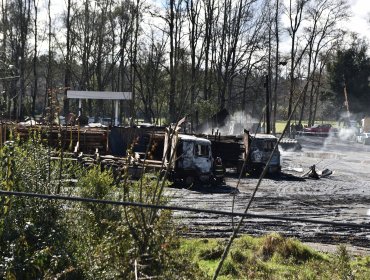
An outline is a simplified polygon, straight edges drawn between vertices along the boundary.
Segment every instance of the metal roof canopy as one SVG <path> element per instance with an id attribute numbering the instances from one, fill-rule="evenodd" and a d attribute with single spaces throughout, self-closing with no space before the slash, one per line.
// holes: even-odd
<path id="1" fill-rule="evenodd" d="M 67 98 L 74 99 L 79 99 L 79 110 L 78 114 L 80 117 L 82 110 L 82 99 L 90 99 L 111 100 L 115 100 L 115 123 L 116 127 L 119 123 L 118 118 L 119 103 L 119 100 L 131 100 L 132 98 L 132 93 L 130 92 L 119 92 L 97 91 L 79 91 L 67 90 Z"/>
<path id="2" fill-rule="evenodd" d="M 82 99 L 91 99 L 112 100 L 131 100 L 132 98 L 132 93 L 130 92 L 118 92 L 98 91 L 78 91 L 68 90 L 67 93 L 67 98 Z"/>

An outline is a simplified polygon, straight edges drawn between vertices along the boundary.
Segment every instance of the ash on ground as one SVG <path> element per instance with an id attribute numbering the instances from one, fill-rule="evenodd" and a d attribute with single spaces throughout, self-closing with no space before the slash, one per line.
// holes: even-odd
<path id="1" fill-rule="evenodd" d="M 329 221 L 334 222 L 364 224 L 370 225 L 370 146 L 348 141 L 343 141 L 335 137 L 298 137 L 303 149 L 296 152 L 282 152 L 282 176 L 264 179 L 250 208 L 250 213 Z M 296 237 L 305 242 L 311 242 L 331 244 L 345 243 L 370 249 L 370 229 L 338 227 L 299 222 L 291 222 L 262 219 L 246 219 L 240 232 L 255 235 L 260 235 L 272 232 L 277 232 L 289 237 Z M 197 186 L 191 189 L 181 188 L 169 188 L 166 193 L 171 199 L 171 204 L 199 208 L 227 211 L 232 211 L 234 195 L 234 212 L 243 212 L 257 183 L 258 178 L 248 177 L 242 178 L 237 191 L 238 175 L 226 177 L 224 186 L 217 187 L 203 186 Z M 200 213 L 176 212 L 173 214 L 183 229 L 183 235 L 202 237 L 228 237 L 239 219 L 216 215 Z M 328 169 L 333 172 L 331 175 L 317 180 L 301 177 L 313 164 L 318 171 Z"/>

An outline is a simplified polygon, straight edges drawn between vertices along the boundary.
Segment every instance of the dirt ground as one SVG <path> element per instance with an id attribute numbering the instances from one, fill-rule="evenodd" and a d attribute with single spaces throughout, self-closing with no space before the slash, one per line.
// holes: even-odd
<path id="1" fill-rule="evenodd" d="M 253 213 L 340 222 L 346 222 L 370 225 L 370 146 L 348 141 L 343 141 L 336 137 L 302 137 L 296 137 L 302 146 L 302 150 L 297 152 L 291 151 L 281 151 L 282 173 L 281 177 L 264 179 L 261 185 L 249 212 Z M 330 244 L 336 244 L 343 243 L 351 245 L 352 250 L 358 250 L 370 253 L 370 229 L 336 227 L 296 222 L 275 221 L 264 219 L 246 219 L 240 232 L 255 235 L 259 235 L 271 232 L 279 232 L 285 236 L 296 237 L 305 242 L 326 244 L 330 251 Z M 236 193 L 234 211 L 243 212 L 259 178 L 243 178 L 237 191 L 237 175 L 230 173 L 226 179 L 226 185 L 218 187 L 198 186 L 191 189 L 173 187 L 168 189 L 167 193 L 171 198 L 171 204 L 191 207 L 231 211 L 234 193 Z M 202 214 L 183 212 L 175 212 L 174 214 L 180 225 L 184 225 L 184 234 L 199 237 L 226 237 L 230 235 L 233 225 L 232 218 L 218 215 Z M 316 180 L 301 177 L 314 163 L 319 171 L 328 168 L 334 172 L 329 177 Z M 297 172 L 297 168 L 302 168 L 304 172 Z M 234 218 L 235 225 L 240 218 Z"/>

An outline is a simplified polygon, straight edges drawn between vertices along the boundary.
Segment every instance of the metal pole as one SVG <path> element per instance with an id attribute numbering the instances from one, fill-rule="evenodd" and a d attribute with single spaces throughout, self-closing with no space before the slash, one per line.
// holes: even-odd
<path id="1" fill-rule="evenodd" d="M 268 134 L 269 134 L 271 129 L 270 128 L 270 102 L 269 85 L 269 75 L 266 75 L 265 85 L 266 91 L 266 128 L 265 126 L 266 130 L 265 133 Z"/>
<path id="2" fill-rule="evenodd" d="M 347 111 L 348 122 L 350 119 L 350 114 L 349 107 L 348 96 L 346 88 L 346 83 L 344 83 L 344 89 L 345 103 Z"/>

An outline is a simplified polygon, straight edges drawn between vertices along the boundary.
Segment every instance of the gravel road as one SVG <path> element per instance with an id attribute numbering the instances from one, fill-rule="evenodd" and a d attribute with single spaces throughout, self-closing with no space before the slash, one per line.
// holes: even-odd
<path id="1" fill-rule="evenodd" d="M 302 144 L 302 150 L 298 152 L 287 152 L 281 151 L 282 161 L 282 175 L 277 178 L 264 178 L 250 209 L 250 213 L 322 220 L 326 221 L 347 222 L 370 225 L 370 147 L 357 143 L 341 140 L 335 137 L 326 138 L 302 136 L 296 139 Z M 275 231 L 287 236 L 292 236 L 306 242 L 315 242 L 331 244 L 345 243 L 370 249 L 370 230 L 338 227 L 295 222 L 275 221 L 264 219 L 246 219 L 240 232 L 259 235 Z M 231 211 L 233 198 L 235 196 L 235 212 L 243 212 L 259 178 L 243 178 L 237 190 L 237 175 L 230 173 L 226 179 L 226 185 L 218 187 L 198 186 L 191 189 L 171 187 L 167 191 L 167 195 L 171 197 L 171 204 L 183 206 L 227 211 Z M 205 237 L 225 237 L 230 235 L 233 227 L 232 218 L 218 215 L 202 214 L 175 211 L 174 215 L 180 225 L 184 226 L 184 234 L 192 236 Z M 316 180 L 302 178 L 303 173 L 309 170 L 314 163 L 319 170 L 327 168 L 334 172 L 329 177 Z M 304 172 L 296 172 L 296 168 L 302 168 Z M 234 225 L 238 222 L 239 218 L 234 218 Z"/>

